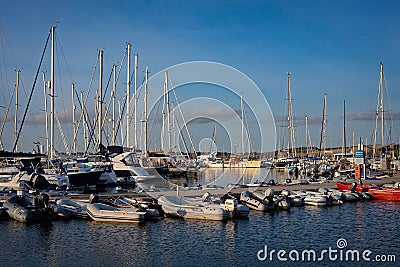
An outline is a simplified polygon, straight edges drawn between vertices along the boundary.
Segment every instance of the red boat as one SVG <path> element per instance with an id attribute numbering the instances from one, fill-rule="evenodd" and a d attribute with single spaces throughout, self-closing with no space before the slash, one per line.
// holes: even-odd
<path id="1" fill-rule="evenodd" d="M 381 200 L 396 201 L 400 201 L 400 189 L 396 188 L 377 188 L 375 189 L 370 189 L 368 192 L 373 198 Z"/>
<path id="2" fill-rule="evenodd" d="M 355 190 L 358 192 L 366 192 L 370 189 L 376 188 L 376 186 L 370 185 L 361 184 L 345 182 L 336 182 L 338 189 L 342 191 L 345 190 L 347 190 L 352 191 L 352 187 L 355 187 Z"/>

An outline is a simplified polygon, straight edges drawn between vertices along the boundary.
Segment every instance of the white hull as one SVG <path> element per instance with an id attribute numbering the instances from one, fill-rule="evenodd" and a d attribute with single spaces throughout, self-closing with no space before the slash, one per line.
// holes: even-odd
<path id="1" fill-rule="evenodd" d="M 104 204 L 100 203 L 87 204 L 87 213 L 92 219 L 96 221 L 119 222 L 140 222 L 144 221 L 146 212 L 140 212 L 133 208 L 119 208 Z"/>
<path id="2" fill-rule="evenodd" d="M 224 208 L 217 204 L 202 204 L 195 201 L 192 201 L 186 198 L 178 196 L 162 196 L 158 199 L 158 203 L 162 205 L 163 211 L 168 215 L 185 219 L 215 220 L 223 220 L 227 219 L 227 213 Z"/>

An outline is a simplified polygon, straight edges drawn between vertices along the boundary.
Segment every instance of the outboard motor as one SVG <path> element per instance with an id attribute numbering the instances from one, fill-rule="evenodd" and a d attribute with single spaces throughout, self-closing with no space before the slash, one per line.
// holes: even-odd
<path id="1" fill-rule="evenodd" d="M 284 189 L 283 191 L 282 189 L 281 196 L 286 197 L 287 197 L 291 194 L 290 193 L 289 191 Z"/>
<path id="2" fill-rule="evenodd" d="M 99 196 L 96 194 L 91 194 L 89 198 L 89 202 L 90 204 L 97 203 L 99 200 Z"/>
<path id="3" fill-rule="evenodd" d="M 275 193 L 273 189 L 269 188 L 266 190 L 265 191 L 265 198 L 270 201 L 273 201 L 274 193 Z"/>
<path id="4" fill-rule="evenodd" d="M 324 195 L 328 195 L 329 191 L 327 188 L 320 188 L 319 187 L 318 192 L 323 194 Z"/>
<path id="5" fill-rule="evenodd" d="M 43 202 L 45 208 L 48 208 L 49 206 L 49 198 L 50 198 L 48 194 L 44 193 L 42 193 L 41 196 L 41 198 Z"/>
<path id="6" fill-rule="evenodd" d="M 202 202 L 210 202 L 211 198 L 211 194 L 209 192 L 205 192 L 207 193 L 203 194 L 202 198 Z"/>
<path id="7" fill-rule="evenodd" d="M 266 191 L 265 189 L 265 196 L 268 197 L 274 196 L 274 190 L 270 188 L 269 187 Z"/>
<path id="8" fill-rule="evenodd" d="M 394 185 L 394 188 L 400 188 L 400 182 L 396 182 Z"/>
<path id="9" fill-rule="evenodd" d="M 357 191 L 356 190 L 357 184 L 356 182 L 353 182 L 350 187 L 350 191 L 353 192 Z"/>

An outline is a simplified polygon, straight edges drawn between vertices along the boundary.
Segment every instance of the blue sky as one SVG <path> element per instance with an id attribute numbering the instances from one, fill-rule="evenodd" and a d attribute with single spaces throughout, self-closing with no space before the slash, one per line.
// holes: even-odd
<path id="1" fill-rule="evenodd" d="M 2 80 L 0 106 L 6 106 L 9 98 L 5 74 L 7 68 L 9 84 L 13 85 L 15 68 L 21 68 L 24 87 L 26 91 L 30 90 L 47 34 L 51 26 L 59 21 L 57 32 L 62 48 L 60 68 L 63 75 L 63 97 L 58 100 L 60 111 L 70 109 L 70 85 L 73 80 L 81 91 L 86 91 L 99 49 L 104 49 L 105 78 L 109 73 L 112 64 L 120 62 L 127 42 L 133 42 L 133 53 L 139 53 L 139 80 L 143 81 L 143 69 L 148 66 L 152 75 L 177 63 L 199 60 L 219 62 L 233 67 L 247 75 L 259 86 L 269 103 L 273 113 L 277 118 L 285 113 L 286 73 L 291 72 L 294 116 L 299 119 L 296 123 L 298 144 L 304 144 L 304 116 L 309 115 L 312 143 L 319 144 L 323 94 L 327 92 L 328 132 L 328 144 L 341 145 L 341 136 L 343 100 L 347 101 L 347 140 L 351 139 L 351 132 L 355 131 L 355 136 L 370 139 L 374 124 L 373 111 L 376 107 L 377 90 L 379 79 L 379 62 L 384 62 L 388 101 L 387 108 L 398 120 L 400 58 L 398 51 L 400 39 L 398 12 L 400 5 L 397 1 L 26 1 L 3 0 L 0 9 L 3 42 L 6 35 L 12 51 L 3 45 Z M 32 140 L 43 138 L 42 129 L 35 129 L 31 124 L 32 130 L 23 132 L 24 149 L 31 150 Z M 12 124 L 8 124 L 2 139 L 8 143 L 12 142 Z M 398 121 L 393 120 L 393 139 L 399 140 Z M 42 89 L 38 89 L 34 98 L 37 104 L 41 101 Z M 26 98 L 21 95 L 21 109 Z M 12 61 L 11 52 L 16 62 L 16 66 Z M 38 108 L 29 111 L 39 113 Z M 212 133 L 212 129 L 207 129 L 206 133 Z M 50 59 L 47 55 L 45 63 Z"/>

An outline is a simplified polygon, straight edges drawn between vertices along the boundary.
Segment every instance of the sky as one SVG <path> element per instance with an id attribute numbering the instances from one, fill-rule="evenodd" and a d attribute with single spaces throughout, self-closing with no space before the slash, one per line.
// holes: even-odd
<path id="1" fill-rule="evenodd" d="M 400 5 L 398 1 L 180 1 L 54 1 L 2 0 L 0 10 L 2 51 L 1 55 L 0 114 L 3 119 L 14 87 L 16 69 L 21 69 L 22 90 L 19 99 L 19 122 L 22 118 L 50 27 L 56 25 L 57 53 L 58 62 L 56 68 L 59 91 L 55 101 L 66 141 L 70 147 L 72 142 L 71 103 L 71 82 L 75 83 L 77 91 L 87 92 L 89 87 L 98 88 L 98 72 L 95 73 L 92 86 L 90 82 L 99 51 L 104 49 L 104 84 L 107 82 L 113 64 L 120 64 L 128 41 L 132 43 L 132 55 L 139 54 L 138 80 L 140 84 L 144 79 L 144 70 L 147 65 L 151 76 L 177 64 L 195 61 L 212 61 L 231 67 L 242 73 L 256 84 L 268 103 L 275 120 L 276 136 L 262 136 L 261 139 L 279 140 L 284 138 L 283 133 L 287 101 L 287 73 L 291 72 L 292 111 L 295 118 L 297 145 L 305 145 L 305 116 L 308 116 L 312 144 L 319 146 L 322 119 L 323 95 L 327 93 L 327 145 L 342 146 L 343 103 L 346 99 L 346 133 L 348 146 L 353 132 L 357 141 L 360 137 L 370 143 L 375 125 L 374 116 L 377 105 L 380 61 L 384 63 L 385 89 L 385 114 L 388 119 L 385 139 L 387 140 L 391 126 L 392 139 L 398 142 L 400 134 L 398 125 L 400 93 L 399 89 L 400 57 L 398 52 L 400 34 L 398 12 Z M 33 96 L 32 104 L 28 110 L 27 123 L 22 130 L 20 150 L 31 151 L 34 141 L 44 142 L 43 82 L 40 74 Z M 179 100 L 184 102 L 194 96 L 211 97 L 225 102 L 239 115 L 241 97 L 228 97 L 221 91 L 215 92 L 215 86 L 204 86 L 196 87 L 192 85 L 189 89 L 180 91 Z M 191 122 L 197 144 L 204 138 L 212 138 L 214 122 L 205 123 L 198 119 Z M 11 107 L 10 114 L 1 138 L 6 150 L 13 149 L 13 115 L 15 108 Z M 123 66 L 118 87 L 121 102 L 126 88 L 126 70 Z M 50 75 L 49 48 L 39 73 L 44 72 L 48 80 Z M 196 102 L 187 112 L 198 114 L 211 109 Z M 237 132 L 232 134 L 230 148 L 241 140 Z M 150 88 L 162 94 L 163 85 L 152 84 Z M 62 138 L 59 133 L 56 142 L 59 150 L 63 150 Z M 221 138 L 227 138 L 222 127 L 217 130 Z M 246 108 L 250 115 L 252 101 L 248 100 Z M 251 118 L 257 117 L 259 125 L 265 123 L 260 120 L 260 113 Z M 214 115 L 224 113 L 215 108 Z M 248 88 L 243 88 L 245 100 Z M 177 77 L 170 75 L 171 83 Z"/>

